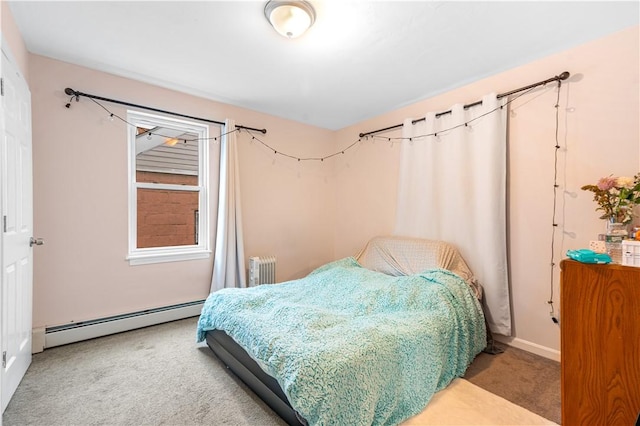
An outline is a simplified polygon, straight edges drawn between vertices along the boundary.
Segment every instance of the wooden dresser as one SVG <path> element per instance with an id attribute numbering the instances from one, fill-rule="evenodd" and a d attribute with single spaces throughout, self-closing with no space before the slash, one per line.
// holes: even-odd
<path id="1" fill-rule="evenodd" d="M 635 425 L 640 413 L 640 268 L 620 265 L 604 265 L 586 264 L 564 259 L 561 263 L 561 376 L 562 426 L 585 425 Z"/>

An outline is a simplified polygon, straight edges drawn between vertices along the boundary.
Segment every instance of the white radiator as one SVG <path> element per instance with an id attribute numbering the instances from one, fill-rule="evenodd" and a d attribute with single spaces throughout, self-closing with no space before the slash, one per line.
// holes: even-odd
<path id="1" fill-rule="evenodd" d="M 251 287 L 263 284 L 272 284 L 276 282 L 276 256 L 264 256 L 260 257 L 249 257 L 249 287 Z"/>

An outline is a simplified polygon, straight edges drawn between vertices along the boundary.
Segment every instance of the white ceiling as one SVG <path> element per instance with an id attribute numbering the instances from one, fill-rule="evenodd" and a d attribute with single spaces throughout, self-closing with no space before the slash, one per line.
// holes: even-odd
<path id="1" fill-rule="evenodd" d="M 625 28 L 639 24 L 639 1 L 539 1 L 535 2 L 310 0 L 317 12 L 316 24 L 302 37 L 290 41 L 277 34 L 263 16 L 265 1 L 105 1 L 7 1 L 30 52 L 246 108 L 333 130 L 347 126 Z M 110 97 L 107 89 L 97 95 Z M 70 85 L 80 92 L 87 89 Z"/>

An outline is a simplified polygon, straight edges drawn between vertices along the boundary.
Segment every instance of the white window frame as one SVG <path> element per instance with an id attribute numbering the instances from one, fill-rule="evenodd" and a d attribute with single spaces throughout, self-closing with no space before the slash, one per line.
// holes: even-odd
<path id="1" fill-rule="evenodd" d="M 127 110 L 127 122 L 131 124 L 128 133 L 128 160 L 129 234 L 129 245 L 127 259 L 130 265 L 137 265 L 210 258 L 211 254 L 209 200 L 209 126 L 201 123 L 187 121 L 135 111 Z M 139 188 L 199 191 L 198 237 L 196 245 L 141 248 L 137 248 L 137 192 Z M 153 128 L 158 126 L 169 127 L 198 135 L 199 163 L 198 186 L 148 183 L 136 183 L 136 143 L 137 127 Z"/>

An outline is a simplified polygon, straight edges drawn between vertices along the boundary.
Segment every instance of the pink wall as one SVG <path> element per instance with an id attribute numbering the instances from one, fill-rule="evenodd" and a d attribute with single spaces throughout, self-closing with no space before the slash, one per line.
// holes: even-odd
<path id="1" fill-rule="evenodd" d="M 2 47 L 8 49 L 25 79 L 29 84 L 29 67 L 28 62 L 29 52 L 28 52 L 21 35 L 11 13 L 11 10 L 5 1 L 0 1 L 0 10 L 2 34 Z"/>
<path id="2" fill-rule="evenodd" d="M 25 44 L 13 18 L 13 16 L 8 5 L 5 1 L 1 1 L 0 11 L 1 19 L 1 23 L 0 27 L 2 32 L 3 48 L 8 48 L 12 56 L 19 68 L 28 84 L 29 82 L 28 53 Z"/>
<path id="3" fill-rule="evenodd" d="M 232 117 L 238 124 L 267 129 L 268 133 L 259 137 L 280 151 L 311 155 L 333 145 L 333 132 L 210 101 L 35 55 L 30 55 L 33 120 L 34 194 L 34 226 L 36 235 L 45 239 L 46 244 L 35 251 L 34 290 L 34 328 L 57 325 L 202 299 L 208 296 L 213 259 L 135 266 L 130 266 L 125 259 L 127 252 L 127 138 L 125 125 L 117 120 L 111 122 L 106 112 L 87 98 L 72 102 L 70 109 L 64 107 L 69 98 L 63 91 L 67 87 L 89 93 L 195 116 L 220 120 Z M 272 165 L 273 155 L 263 149 L 244 132 L 238 136 L 246 255 L 276 255 L 278 259 L 278 280 L 283 281 L 299 277 L 333 258 L 333 184 L 324 182 L 322 171 L 311 165 L 298 170 L 298 165 L 280 158 Z M 125 107 L 105 103 L 112 112 L 122 117 L 126 115 Z"/>
<path id="4" fill-rule="evenodd" d="M 455 103 L 472 102 L 493 91 L 501 93 L 568 71 L 573 75 L 562 87 L 560 103 L 560 123 L 559 188 L 558 192 L 556 262 L 563 258 L 567 249 L 583 248 L 604 229 L 590 194 L 580 190 L 581 186 L 610 174 L 632 175 L 640 171 L 639 98 L 639 41 L 638 26 L 508 71 L 344 129 L 337 133 L 337 146 L 347 146 L 360 133 L 401 123 L 404 118 L 419 118 L 429 111 L 443 111 Z M 510 254 L 515 338 L 511 343 L 555 358 L 559 349 L 559 328 L 551 321 L 547 302 L 550 296 L 550 254 L 556 93 L 554 87 L 527 95 L 515 102 L 509 125 L 509 210 Z M 395 217 L 399 145 L 366 141 L 348 158 L 341 158 L 335 169 L 339 179 L 336 191 L 335 255 L 339 257 L 348 255 L 362 246 L 372 235 L 392 233 Z M 559 271 L 556 267 L 553 289 L 556 313 L 559 309 Z M 460 212 L 460 221 L 465 221 L 465 215 L 474 212 Z"/>

